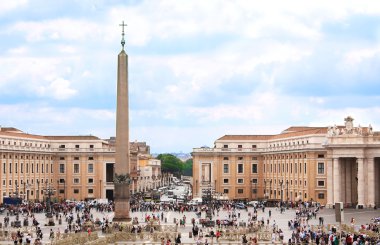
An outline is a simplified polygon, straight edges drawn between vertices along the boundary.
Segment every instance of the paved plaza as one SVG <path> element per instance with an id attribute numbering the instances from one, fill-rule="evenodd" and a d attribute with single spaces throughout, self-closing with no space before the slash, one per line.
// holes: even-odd
<path id="1" fill-rule="evenodd" d="M 258 209 L 258 220 L 264 219 L 265 223 L 269 217 L 269 211 L 271 211 L 270 225 L 275 224 L 284 231 L 285 241 L 287 241 L 291 236 L 292 231 L 288 227 L 288 221 L 295 218 L 295 209 L 288 209 L 281 213 L 277 208 L 266 208 L 264 213 L 261 209 Z M 161 225 L 175 225 L 174 219 L 180 219 L 186 216 L 186 222 L 185 227 L 177 227 L 182 236 L 182 242 L 194 242 L 194 238 L 189 238 L 189 233 L 192 227 L 191 220 L 193 217 L 199 223 L 195 212 L 164 212 L 164 221 L 167 220 L 167 222 L 162 222 Z M 380 210 L 365 210 L 345 209 L 344 212 L 345 219 L 343 223 L 350 224 L 351 218 L 355 218 L 357 227 L 361 224 L 366 224 L 370 222 L 371 218 L 380 216 Z M 34 215 L 39 222 L 43 232 L 43 243 L 46 244 L 50 243 L 49 238 L 49 233 L 51 228 L 55 233 L 59 229 L 62 234 L 67 226 L 66 222 L 63 218 L 63 223 L 59 226 L 57 219 L 55 227 L 45 226 L 47 220 L 44 213 L 38 213 Z M 321 209 L 318 214 L 316 219 L 312 218 L 308 223 L 311 225 L 318 225 L 318 217 L 324 217 L 324 224 L 336 224 L 334 210 L 330 209 Z M 137 218 L 140 225 L 145 225 L 145 215 L 161 215 L 162 212 L 134 212 L 130 215 Z M 104 218 L 112 220 L 113 216 L 113 212 L 97 212 L 93 209 L 91 212 L 95 220 L 97 217 L 101 220 Z M 253 212 L 253 208 L 249 207 L 247 212 L 245 209 L 235 211 L 240 214 L 239 222 L 248 222 L 248 212 Z M 228 218 L 228 211 L 224 210 L 221 210 L 218 215 L 216 213 L 213 219 L 221 219 Z M 0 220 L 3 221 L 6 214 L 0 214 Z M 15 220 L 15 216 L 10 216 L 10 220 L 11 222 Z M 2 242 L 2 244 L 11 244 L 11 242 Z M 100 231 L 99 232 L 99 236 L 105 236 Z M 24 216 L 20 215 L 20 220 L 23 220 Z M 31 220 L 29 217 L 29 224 L 31 224 Z M 149 244 L 149 240 L 144 242 Z M 35 239 L 35 233 L 33 237 Z M 199 226 L 202 230 L 201 225 Z"/>

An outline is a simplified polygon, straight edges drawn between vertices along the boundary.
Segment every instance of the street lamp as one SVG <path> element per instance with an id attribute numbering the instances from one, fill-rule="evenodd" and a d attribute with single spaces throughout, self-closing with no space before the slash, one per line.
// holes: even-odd
<path id="1" fill-rule="evenodd" d="M 208 209 L 206 213 L 206 219 L 207 217 L 210 221 L 212 218 L 212 202 L 211 187 L 211 183 L 209 183 L 208 188 L 206 191 L 207 197 L 207 203 Z"/>
<path id="2" fill-rule="evenodd" d="M 284 183 L 283 179 L 279 181 L 280 185 L 280 187 L 281 201 L 280 206 L 282 206 L 283 198 L 283 181 Z"/>
<path id="3" fill-rule="evenodd" d="M 270 188 L 269 199 L 271 199 L 272 189 L 272 179 L 270 179 Z"/>
<path id="4" fill-rule="evenodd" d="M 37 189 L 36 196 L 38 203 L 39 201 L 39 190 L 40 192 L 39 187 L 39 179 L 36 179 L 37 183 Z"/>
<path id="5" fill-rule="evenodd" d="M 266 199 L 267 198 L 266 187 L 266 179 L 264 179 L 264 198 Z"/>
<path id="6" fill-rule="evenodd" d="M 287 204 L 286 205 L 288 209 L 289 196 L 288 195 L 288 180 L 286 180 L 286 192 Z"/>
<path id="7" fill-rule="evenodd" d="M 54 195 L 55 190 L 54 190 L 50 184 L 46 183 L 46 187 L 44 191 L 44 192 L 47 197 L 47 204 L 48 212 L 46 213 L 46 217 L 48 218 L 52 218 L 53 214 L 52 216 L 51 205 L 51 196 Z"/>

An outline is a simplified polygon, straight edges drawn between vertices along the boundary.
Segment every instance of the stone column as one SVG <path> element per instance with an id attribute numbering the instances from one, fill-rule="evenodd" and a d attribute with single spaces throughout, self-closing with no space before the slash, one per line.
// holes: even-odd
<path id="1" fill-rule="evenodd" d="M 351 205 L 352 203 L 352 189 L 351 191 L 352 184 L 352 180 L 351 176 L 352 166 L 351 168 L 352 164 L 351 161 L 346 161 L 345 168 L 345 197 L 346 203 L 347 203 Z"/>
<path id="2" fill-rule="evenodd" d="M 340 178 L 341 180 L 340 171 L 340 165 L 339 158 L 334 158 L 333 161 L 333 165 L 334 171 L 333 169 L 334 178 L 333 182 L 334 182 L 333 186 L 334 194 L 334 204 L 341 201 L 340 195 L 341 193 L 341 189 L 340 182 L 341 184 Z"/>
<path id="3" fill-rule="evenodd" d="M 333 183 L 333 161 L 332 159 L 328 159 L 327 162 L 327 184 L 326 182 L 327 190 L 327 205 L 325 205 L 329 208 L 332 208 L 334 200 Z"/>
<path id="4" fill-rule="evenodd" d="M 363 158 L 359 158 L 357 159 L 358 165 L 358 205 L 363 205 L 361 206 L 365 207 L 365 202 L 364 198 L 365 196 L 364 189 L 365 185 L 364 172 L 364 163 Z"/>
<path id="5" fill-rule="evenodd" d="M 367 189 L 368 196 L 367 203 L 367 207 L 374 207 L 375 203 L 375 165 L 374 158 L 372 157 L 368 158 L 367 159 L 367 178 L 366 178 L 368 182 Z"/>

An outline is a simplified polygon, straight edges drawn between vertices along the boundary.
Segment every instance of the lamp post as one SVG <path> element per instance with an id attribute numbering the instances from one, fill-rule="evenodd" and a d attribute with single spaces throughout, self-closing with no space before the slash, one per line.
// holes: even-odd
<path id="1" fill-rule="evenodd" d="M 39 179 L 36 179 L 37 185 L 37 189 L 36 196 L 38 203 L 39 201 L 39 190 L 40 192 L 39 187 Z"/>
<path id="2" fill-rule="evenodd" d="M 280 185 L 280 189 L 281 201 L 280 205 L 282 208 L 283 198 L 283 182 L 285 181 L 281 180 L 279 181 Z"/>
<path id="3" fill-rule="evenodd" d="M 52 216 L 51 207 L 51 196 L 54 195 L 55 190 L 54 190 L 50 184 L 46 183 L 46 189 L 45 187 L 44 193 L 47 197 L 47 204 L 48 212 L 46 213 L 46 217 L 48 218 L 52 218 L 53 214 Z"/>
<path id="4" fill-rule="evenodd" d="M 270 188 L 269 199 L 271 199 L 272 191 L 272 179 L 270 179 Z"/>
<path id="5" fill-rule="evenodd" d="M 264 198 L 266 199 L 267 198 L 266 187 L 266 181 L 264 178 Z"/>
<path id="6" fill-rule="evenodd" d="M 100 178 L 99 183 L 100 183 L 99 187 L 99 191 L 100 195 L 99 198 L 102 199 L 102 181 Z"/>
<path id="7" fill-rule="evenodd" d="M 206 213 L 206 218 L 209 218 L 207 219 L 212 220 L 212 198 L 211 187 L 211 183 L 209 183 L 207 191 L 207 201 L 208 209 Z"/>
<path id="8" fill-rule="evenodd" d="M 288 194 L 288 180 L 286 180 L 286 200 L 287 198 L 286 206 L 288 210 L 289 197 Z"/>
<path id="9" fill-rule="evenodd" d="M 66 184 L 65 179 L 63 179 L 64 189 L 64 199 L 66 202 Z"/>

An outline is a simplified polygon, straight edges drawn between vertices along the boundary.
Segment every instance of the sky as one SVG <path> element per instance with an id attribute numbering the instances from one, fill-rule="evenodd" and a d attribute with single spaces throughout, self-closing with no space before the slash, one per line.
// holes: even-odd
<path id="1" fill-rule="evenodd" d="M 153 153 L 178 152 L 191 152 L 194 147 L 213 146 L 213 141 L 226 134 L 277 134 L 291 126 L 319 126 L 342 125 L 346 116 L 350 115 L 355 119 L 354 124 L 364 126 L 372 125 L 375 131 L 380 130 L 380 1 L 292 1 L 166 0 L 129 1 L 105 0 L 13 0 L 0 2 L 0 125 L 17 128 L 28 133 L 42 135 L 94 135 L 104 139 L 115 135 L 117 56 L 121 49 L 121 29 L 119 25 L 123 20 L 128 25 L 125 30 L 126 48 L 129 58 L 130 120 L 130 141 L 147 141 Z"/>

